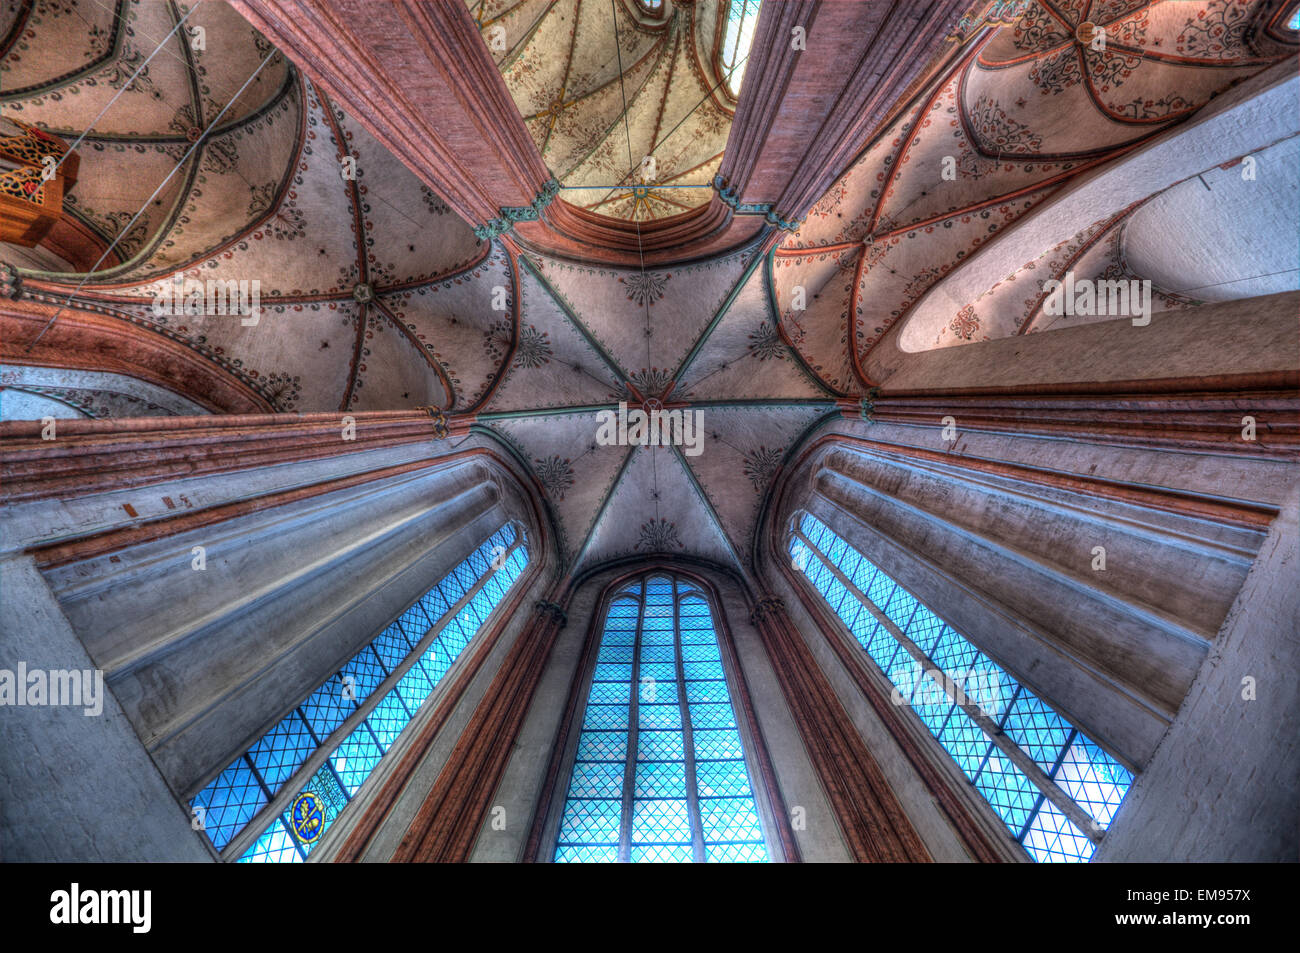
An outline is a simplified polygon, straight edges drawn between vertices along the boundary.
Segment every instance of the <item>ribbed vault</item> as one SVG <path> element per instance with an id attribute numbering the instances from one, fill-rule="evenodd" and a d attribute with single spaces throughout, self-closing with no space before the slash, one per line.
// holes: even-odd
<path id="1" fill-rule="evenodd" d="M 7 4 L 0 13 L 4 110 L 74 141 L 84 164 L 65 213 L 116 255 L 94 274 L 77 273 L 48 248 L 2 250 L 22 281 L 23 304 L 80 316 L 55 319 L 95 354 L 104 328 L 119 329 L 117 374 L 156 353 L 208 369 L 184 380 L 221 380 L 249 406 L 281 412 L 433 409 L 470 416 L 529 469 L 555 523 L 561 552 L 575 571 L 617 558 L 673 553 L 746 567 L 768 489 L 808 432 L 870 386 L 865 360 L 928 291 L 1000 233 L 1073 182 L 1185 119 L 1216 95 L 1296 51 L 1295 36 L 1275 27 L 1280 5 L 1263 0 L 1073 3 L 994 2 L 958 24 L 953 50 L 789 237 L 768 228 L 744 248 L 670 267 L 615 268 L 545 255 L 509 234 L 484 242 L 359 124 L 275 54 L 247 87 L 241 87 L 272 47 L 224 4 L 82 3 Z M 708 183 L 725 144 L 733 105 L 717 87 L 714 47 L 723 4 L 668 2 L 654 14 L 627 0 L 487 0 L 469 5 L 542 155 L 565 185 L 612 185 L 584 204 L 611 215 L 665 216 L 697 201 L 651 196 L 638 212 L 626 192 L 627 154 L 658 156 L 658 183 Z M 607 445 L 597 440 L 600 416 L 622 404 L 700 414 L 702 448 Z M 261 319 L 153 313 L 154 296 L 177 278 L 261 281 Z M 7 384 L 42 399 L 84 404 L 87 377 L 33 370 L 30 322 L 6 340 Z M 170 400 L 119 387 L 111 375 L 93 379 L 115 397 L 91 400 L 95 415 L 190 412 L 215 402 L 177 383 Z M 1094 255 L 1082 266 L 1100 273 L 1120 262 L 1124 226 L 1140 231 L 1145 211 L 1136 208 L 1085 233 L 1055 236 Z M 207 51 L 194 51 L 179 29 L 100 120 L 95 116 L 185 16 L 207 31 Z M 1078 40 L 1085 18 L 1108 32 L 1108 53 L 1094 53 Z M 973 341 L 990 333 L 979 321 L 954 313 L 948 334 Z M 125 235 L 125 225 L 179 161 L 176 173 Z M 504 28 L 505 49 L 493 47 L 493 28 Z"/>
<path id="2" fill-rule="evenodd" d="M 977 6 L 956 28 L 963 54 L 931 79 L 810 213 L 800 229 L 776 251 L 775 270 L 782 334 L 826 385 L 839 393 L 857 394 L 877 383 L 866 370 L 872 350 L 904 324 L 912 309 L 930 289 L 1031 211 L 1070 187 L 1078 178 L 1133 151 L 1203 108 L 1213 97 L 1296 52 L 1297 36 L 1280 25 L 1286 5 L 1266 0 L 1211 0 L 1207 3 L 1073 0 L 1004 0 Z M 990 309 L 962 301 L 927 338 L 928 346 L 949 346 L 1034 329 L 1037 296 L 1004 288 L 1017 302 Z M 1124 268 L 1115 238 L 1132 208 L 1104 215 L 1081 234 L 1058 234 L 1056 247 L 1034 249 L 1061 271 L 1085 249 L 1108 261 L 1083 263 L 1089 274 Z M 1032 266 L 1023 258 L 1004 262 L 1000 279 Z M 1093 49 L 1104 30 L 1104 50 Z M 1160 306 L 1178 303 L 1167 295 Z"/>
<path id="3" fill-rule="evenodd" d="M 727 3 L 714 0 L 687 3 L 665 0 L 657 12 L 630 0 L 467 0 L 543 159 L 565 189 L 561 197 L 583 209 L 623 219 L 644 220 L 674 215 L 706 203 L 712 195 L 709 185 L 719 166 L 736 107 L 719 68 L 718 49 Z"/>

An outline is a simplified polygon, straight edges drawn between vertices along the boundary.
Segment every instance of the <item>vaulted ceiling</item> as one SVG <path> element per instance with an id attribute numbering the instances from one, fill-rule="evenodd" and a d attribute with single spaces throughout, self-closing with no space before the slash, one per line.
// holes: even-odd
<path id="1" fill-rule="evenodd" d="M 565 189 L 564 199 L 587 210 L 624 219 L 646 220 L 676 214 L 709 201 L 736 105 L 718 68 L 717 47 L 727 3 L 714 0 L 684 3 L 665 0 L 655 12 L 633 0 L 467 0 L 543 159 Z M 653 156 L 654 166 L 643 168 L 643 159 Z"/>
<path id="2" fill-rule="evenodd" d="M 98 312 L 179 344 L 241 381 L 272 411 L 360 411 L 431 407 L 476 416 L 476 429 L 502 442 L 533 475 L 572 567 L 654 552 L 689 553 L 728 565 L 747 566 L 766 489 L 804 435 L 873 383 L 865 370 L 874 347 L 904 324 L 915 304 L 991 240 L 1077 179 L 1177 124 L 1231 85 L 1296 52 L 1295 37 L 1277 25 L 1278 4 L 1259 0 L 990 2 L 957 25 L 960 54 L 925 83 L 791 235 L 766 232 L 747 245 L 691 264 L 627 269 L 554 258 L 511 238 L 483 242 L 418 179 L 277 53 L 245 84 L 272 47 L 223 2 L 9 2 L 0 4 L 0 100 L 9 114 L 80 143 L 81 176 L 65 208 L 85 246 L 81 271 L 50 248 L 0 247 L 34 301 Z M 717 3 L 667 3 L 659 20 L 620 0 L 490 0 L 469 4 L 492 51 L 491 27 L 504 25 L 507 47 L 493 54 L 550 169 L 567 185 L 622 184 L 628 152 L 659 156 L 659 182 L 708 182 L 726 140 L 732 107 L 709 94 Z M 1051 270 L 1141 268 L 1157 278 L 1168 308 L 1187 303 L 1140 240 L 1167 198 L 1155 197 L 1039 249 Z M 110 374 L 77 378 L 17 365 L 0 368 L 3 385 L 100 415 L 191 412 L 203 395 L 168 396 Z M 599 444 L 597 415 L 623 401 L 701 412 L 704 451 Z M 254 326 L 234 316 L 155 315 L 153 296 L 175 277 L 260 280 L 263 314 Z M 942 346 L 1043 328 L 1036 299 L 1021 288 L 953 310 L 922 346 Z M 633 216 L 632 200 L 611 189 L 587 203 L 604 214 Z M 1085 20 L 1107 31 L 1108 53 L 1095 53 L 1080 40 Z M 665 215 L 687 200 L 651 198 L 642 213 Z M 1293 145 L 1260 160 L 1294 166 Z M 195 50 L 185 28 L 204 27 L 207 49 Z M 1006 262 L 1006 273 L 1036 266 L 1033 255 Z M 188 13 L 187 21 L 145 66 L 144 60 Z M 214 133 L 191 148 L 224 108 Z M 98 272 L 85 269 L 112 246 Z M 356 177 L 339 174 L 351 156 Z"/>
<path id="3" fill-rule="evenodd" d="M 1000 234 L 1088 173 L 1128 153 L 1194 114 L 1214 96 L 1296 52 L 1296 34 L 1284 29 L 1285 5 L 1257 0 L 1163 0 L 1006 0 L 985 5 L 957 26 L 968 46 L 950 68 L 936 77 L 833 187 L 776 253 L 776 289 L 783 333 L 824 383 L 838 393 L 856 394 L 875 384 L 869 356 L 930 290 Z M 1097 219 L 1018 260 L 1007 260 L 998 278 L 1008 279 L 995 302 L 964 299 L 928 327 L 920 347 L 948 346 L 1038 330 L 1042 298 L 1012 284 L 1014 273 L 1036 270 L 1035 284 L 1073 268 L 1080 277 L 1130 273 L 1117 237 L 1142 203 L 1127 208 L 1099 210 Z M 1276 189 L 1295 196 L 1294 166 L 1274 163 Z M 1193 299 L 1162 281 L 1157 307 L 1177 307 Z M 1094 48 L 1098 31 L 1105 32 L 1104 51 Z M 1250 196 L 1256 208 L 1266 204 L 1261 191 Z M 1217 229 L 1231 229 L 1233 221 L 1220 219 Z"/>

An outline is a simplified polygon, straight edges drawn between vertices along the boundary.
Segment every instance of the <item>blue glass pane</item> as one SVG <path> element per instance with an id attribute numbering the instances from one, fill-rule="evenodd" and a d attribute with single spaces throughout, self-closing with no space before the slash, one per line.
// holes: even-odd
<path id="1" fill-rule="evenodd" d="M 432 690 L 432 685 L 423 667 L 417 665 L 408 670 L 403 677 L 398 680 L 395 690 L 401 695 L 403 701 L 411 712 L 416 712 L 428 697 Z"/>
<path id="2" fill-rule="evenodd" d="M 768 856 L 765 845 L 760 842 L 755 843 L 706 844 L 706 853 L 707 861 L 711 863 L 763 863 L 768 862 Z"/>
<path id="3" fill-rule="evenodd" d="M 922 669 L 921 664 L 909 653 L 905 650 L 901 650 L 895 653 L 891 661 L 884 669 L 886 675 L 894 685 L 899 687 L 905 697 L 910 699 L 912 691 L 921 677 Z"/>
<path id="4" fill-rule="evenodd" d="M 684 798 L 686 794 L 685 763 L 681 761 L 669 763 L 638 761 L 636 768 L 636 775 L 633 788 L 633 797 L 638 798 Z"/>
<path id="5" fill-rule="evenodd" d="M 617 761 L 621 766 L 625 764 L 627 753 L 627 734 L 625 725 L 622 731 L 583 731 L 580 737 L 577 752 L 577 759 L 584 761 Z"/>
<path id="6" fill-rule="evenodd" d="M 666 731 L 639 731 L 637 742 L 637 753 L 638 761 L 683 761 L 685 755 L 684 736 L 681 731 L 670 730 Z"/>
<path id="7" fill-rule="evenodd" d="M 701 663 L 689 662 L 683 663 L 684 677 L 687 681 L 708 680 L 719 680 L 725 678 L 721 662 L 705 662 Z"/>
<path id="8" fill-rule="evenodd" d="M 1045 802 L 1035 819 L 1023 841 L 1025 847 L 1036 860 L 1051 862 L 1087 862 L 1095 850 L 1095 846 L 1083 833 L 1050 802 Z"/>
<path id="9" fill-rule="evenodd" d="M 239 859 L 245 861 L 290 861 L 302 859 L 389 749 L 526 565 L 526 547 L 518 546 L 497 570 L 491 564 L 498 547 L 511 545 L 517 534 L 509 523 L 492 536 L 343 665 L 341 669 L 250 748 L 246 758 L 239 759 L 193 800 L 192 806 L 205 812 L 205 828 L 218 851 L 267 803 L 266 790 L 274 794 L 295 776 L 319 746 L 348 721 L 350 732 L 329 754 L 326 762 L 293 798 L 287 811 L 271 823 Z M 390 676 L 406 665 L 410 668 L 361 721 L 354 714 Z M 449 608 L 481 581 L 483 585 L 455 618 L 445 619 Z M 421 656 L 411 658 L 415 646 L 438 624 L 443 626 Z M 314 837 L 299 836 L 301 824 L 307 824 Z"/>
<path id="10" fill-rule="evenodd" d="M 942 671 L 956 679 L 964 680 L 960 677 L 973 669 L 975 661 L 979 654 L 978 650 L 953 629 L 945 626 L 944 630 L 937 641 L 934 648 L 928 654 Z"/>
<path id="11" fill-rule="evenodd" d="M 715 661 L 720 659 L 720 654 L 716 644 L 702 643 L 704 644 L 684 644 L 681 653 L 683 661 Z"/>
<path id="12" fill-rule="evenodd" d="M 629 706 L 625 704 L 608 705 L 604 704 L 594 704 L 588 706 L 584 717 L 583 728 L 598 731 L 627 731 L 629 723 Z M 630 692 L 630 684 L 625 682 L 625 686 Z"/>
<path id="13" fill-rule="evenodd" d="M 948 675 L 956 701 L 973 706 L 990 719 L 1093 819 L 1098 831 L 1108 827 L 1133 780 L 1131 773 L 1075 729 L 1046 702 L 1022 686 L 960 634 L 815 517 L 805 513 L 799 527 L 816 552 L 793 536 L 789 550 L 811 583 L 896 688 L 896 697 L 907 701 L 924 724 L 959 765 L 1036 860 L 1089 859 L 1094 846 L 1043 795 L 1042 790 L 998 750 L 976 721 L 921 671 L 934 667 Z M 869 609 L 870 602 L 897 625 L 927 658 L 924 664 L 912 656 Z M 853 593 L 825 565 L 834 563 L 859 589 Z"/>
<path id="14" fill-rule="evenodd" d="M 976 780 L 977 787 L 1002 818 L 1014 836 L 1019 836 L 1041 795 L 1038 790 L 1015 765 L 1006 760 L 997 749 L 991 751 Z"/>
<path id="15" fill-rule="evenodd" d="M 441 619 L 450 610 L 453 600 L 449 601 L 446 593 L 440 587 L 433 590 L 420 600 L 420 606 L 428 618 L 435 620 Z"/>
<path id="16" fill-rule="evenodd" d="M 1133 781 L 1133 775 L 1096 745 L 1077 732 L 1052 780 L 1090 815 L 1100 829 L 1107 829 Z"/>
<path id="17" fill-rule="evenodd" d="M 718 761 L 698 762 L 696 766 L 697 787 L 701 797 L 734 797 L 752 794 L 744 762 L 739 760 L 730 761 Z"/>
<path id="18" fill-rule="evenodd" d="M 601 847 L 559 845 L 554 860 L 558 863 L 617 863 L 618 850 L 617 846 Z"/>
<path id="19" fill-rule="evenodd" d="M 672 729 L 678 729 L 682 727 L 681 711 L 679 704 L 643 704 L 638 706 L 638 716 L 639 724 L 643 730 Z"/>
<path id="20" fill-rule="evenodd" d="M 342 666 L 343 682 L 347 689 L 344 697 L 350 697 L 359 705 L 369 697 L 388 674 L 380 663 L 378 655 L 368 646 Z"/>
<path id="21" fill-rule="evenodd" d="M 704 730 L 696 729 L 693 734 L 696 760 L 711 760 L 741 758 L 743 754 L 739 733 L 734 730 Z"/>
<path id="22" fill-rule="evenodd" d="M 249 751 L 249 756 L 267 788 L 272 794 L 276 793 L 284 782 L 301 766 L 317 746 L 308 729 L 296 711 L 291 713 L 259 740 Z"/>
<path id="23" fill-rule="evenodd" d="M 396 623 L 408 646 L 412 648 L 421 640 L 436 621 L 436 617 L 431 618 L 424 604 L 426 600 L 422 598 L 405 611 L 399 618 Z"/>
<path id="24" fill-rule="evenodd" d="M 239 862 L 268 863 L 296 863 L 304 860 L 292 836 L 278 818 L 239 859 Z"/>
<path id="25" fill-rule="evenodd" d="M 559 841 L 563 844 L 575 843 L 579 844 L 618 843 L 622 799 L 572 799 L 567 800 L 559 834 Z"/>
<path id="26" fill-rule="evenodd" d="M 640 660 L 642 664 L 641 674 L 642 678 L 649 677 L 646 668 L 653 663 L 671 663 L 675 661 L 677 653 L 675 647 L 671 643 L 664 645 L 643 645 L 640 655 Z"/>
<path id="27" fill-rule="evenodd" d="M 400 627 L 396 624 L 383 631 L 372 643 L 381 663 L 388 672 L 394 671 L 405 659 L 410 653 L 412 645 L 404 636 Z"/>
<path id="28" fill-rule="evenodd" d="M 1020 687 L 1016 681 L 981 653 L 976 657 L 972 670 L 974 674 L 967 681 L 967 691 L 971 700 L 983 710 L 984 714 L 996 723 L 1000 722 Z"/>
<path id="29" fill-rule="evenodd" d="M 356 704 L 348 697 L 356 693 L 350 692 L 339 676 L 335 676 L 319 688 L 302 704 L 301 708 L 317 739 L 323 742 L 356 708 Z"/>
<path id="30" fill-rule="evenodd" d="M 943 728 L 939 741 L 954 759 L 969 779 L 974 780 L 984 763 L 993 746 L 987 735 L 961 709 L 954 712 Z"/>
<path id="31" fill-rule="evenodd" d="M 639 684 L 638 698 L 641 703 L 648 704 L 662 704 L 677 705 L 679 701 L 679 692 L 676 680 L 657 681 L 651 678 L 642 678 Z"/>
<path id="32" fill-rule="evenodd" d="M 454 661 L 457 655 L 444 650 L 443 644 L 436 640 L 429 647 L 424 654 L 414 661 L 411 671 L 417 670 L 422 673 L 431 686 L 437 686 Z"/>
<path id="33" fill-rule="evenodd" d="M 643 662 L 640 671 L 640 677 L 643 681 L 647 679 L 666 682 L 674 680 L 676 676 L 675 664 L 647 663 Z"/>
<path id="34" fill-rule="evenodd" d="M 354 796 L 376 765 L 384 753 L 363 721 L 335 750 L 329 759 L 343 786 L 349 797 Z"/>
<path id="35" fill-rule="evenodd" d="M 1072 733 L 1070 726 L 1045 704 L 1028 690 L 1022 688 L 1004 722 L 1004 732 L 1034 759 L 1045 773 L 1052 773 L 1058 756 Z"/>
<path id="36" fill-rule="evenodd" d="M 636 863 L 688 863 L 693 861 L 692 849 L 688 846 L 655 845 L 653 846 L 632 846 L 631 851 L 631 862 Z"/>
<path id="37" fill-rule="evenodd" d="M 915 643 L 925 654 L 930 655 L 946 629 L 944 623 L 927 608 L 923 606 L 918 606 L 904 634 Z"/>
<path id="38" fill-rule="evenodd" d="M 710 680 L 706 681 L 686 681 L 686 700 L 691 703 L 706 703 L 711 702 L 726 703 L 730 701 L 725 681 L 719 680 Z"/>
<path id="39" fill-rule="evenodd" d="M 736 722 L 733 710 L 729 704 L 698 703 L 690 705 L 690 715 L 693 726 L 700 729 L 735 728 Z"/>
<path id="40" fill-rule="evenodd" d="M 216 849 L 221 850 L 229 841 L 267 802 L 266 796 L 252 769 L 241 755 L 190 802 L 200 823 Z"/>
<path id="41" fill-rule="evenodd" d="M 763 840 L 760 822 L 752 800 L 748 798 L 701 798 L 700 805 L 703 830 L 706 841 L 726 841 Z"/>
<path id="42" fill-rule="evenodd" d="M 632 674 L 632 664 L 597 664 L 593 677 L 596 682 L 613 681 L 628 682 Z"/>
<path id="43" fill-rule="evenodd" d="M 385 752 L 390 748 L 410 720 L 410 714 L 396 691 L 389 691 L 365 720 L 379 744 Z"/>
<path id="44" fill-rule="evenodd" d="M 943 687 L 930 677 L 919 679 L 911 701 L 913 708 L 931 733 L 938 736 L 945 726 L 955 705 Z"/>
<path id="45" fill-rule="evenodd" d="M 696 859 L 691 829 L 703 830 L 706 861 L 764 861 L 768 860 L 709 605 L 692 582 L 658 575 L 626 586 L 608 608 L 589 688 L 554 855 L 555 862 L 615 862 L 621 855 L 632 862 L 690 862 Z M 632 810 L 622 817 L 622 794 L 630 789 Z M 629 764 L 628 741 L 634 727 L 637 747 Z"/>
<path id="46" fill-rule="evenodd" d="M 629 680 L 622 682 L 594 682 L 591 689 L 590 700 L 592 704 L 618 704 L 625 705 L 630 701 L 631 689 Z"/>
<path id="47" fill-rule="evenodd" d="M 567 796 L 574 798 L 621 798 L 623 789 L 624 764 L 620 763 L 600 762 L 590 763 L 576 762 Z"/>
<path id="48" fill-rule="evenodd" d="M 634 649 L 632 645 L 620 645 L 611 643 L 607 640 L 606 644 L 603 644 L 597 656 L 597 662 L 602 663 L 625 664 L 630 665 L 634 660 Z"/>
<path id="49" fill-rule="evenodd" d="M 633 843 L 690 843 L 691 837 L 688 803 L 685 799 L 655 799 L 634 801 L 631 836 Z"/>

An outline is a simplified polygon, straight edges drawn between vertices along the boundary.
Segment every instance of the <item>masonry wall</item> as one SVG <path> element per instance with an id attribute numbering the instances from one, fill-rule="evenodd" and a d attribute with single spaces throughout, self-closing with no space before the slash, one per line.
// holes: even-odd
<path id="1" fill-rule="evenodd" d="M 472 857 L 473 861 L 510 862 L 521 859 L 533 824 L 537 821 L 535 810 L 547 783 L 547 772 L 557 745 L 566 740 L 557 736 L 576 679 L 582 676 L 580 665 L 589 638 L 599 638 L 598 612 L 601 596 L 611 580 L 626 572 L 626 568 L 596 572 L 581 584 L 567 604 L 568 624 L 560 633 L 498 789 L 496 804 L 504 809 L 504 828 L 493 827 L 491 814 L 483 825 Z M 802 860 L 814 862 L 847 862 L 850 857 L 829 802 L 804 747 L 756 629 L 749 621 L 749 606 L 733 578 L 711 570 L 700 571 L 718 587 L 721 604 L 714 609 L 722 613 L 730 630 L 738 662 L 786 809 L 801 808 L 802 822 L 792 830 Z M 537 857 L 548 861 L 554 848 L 554 815 Z M 561 769 L 551 808 L 562 807 L 569 776 Z M 749 752 L 751 776 L 756 769 Z M 738 697 L 732 685 L 733 705 Z"/>
<path id="2" fill-rule="evenodd" d="M 1186 699 L 1143 775 L 1136 781 L 1095 859 L 1100 862 L 1298 862 L 1300 857 L 1300 692 L 1295 684 L 1300 661 L 1300 493 L 1292 493 L 1272 528 Z"/>
<path id="3" fill-rule="evenodd" d="M 14 707 L 0 712 L 0 862 L 169 861 L 205 862 L 213 858 L 191 826 L 188 814 L 174 796 L 140 742 L 115 697 L 105 687 L 102 714 L 88 717 L 80 707 Z M 0 559 L 0 667 L 13 672 L 21 661 L 30 669 L 91 671 L 95 667 L 30 557 L 10 554 Z"/>
<path id="4" fill-rule="evenodd" d="M 83 860 L 201 860 L 213 857 L 204 834 L 192 829 L 184 803 L 503 523 L 513 520 L 528 537 L 533 566 L 549 563 L 531 512 L 505 467 L 470 447 L 446 461 L 428 455 L 428 444 L 414 444 L 59 499 L 44 497 L 6 506 L 0 568 L 0 668 L 81 668 L 101 671 L 107 696 L 102 717 L 48 707 L 6 709 L 0 717 L 0 848 L 8 858 Z"/>

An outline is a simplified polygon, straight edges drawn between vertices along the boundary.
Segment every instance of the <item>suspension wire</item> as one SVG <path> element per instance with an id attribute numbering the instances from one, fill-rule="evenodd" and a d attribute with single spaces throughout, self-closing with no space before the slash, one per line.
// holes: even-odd
<path id="1" fill-rule="evenodd" d="M 701 100 L 696 103 L 659 141 L 659 145 L 663 145 L 699 108 L 713 96 L 722 85 L 725 79 L 720 79 Z M 703 187 L 712 188 L 711 184 L 703 186 L 656 186 L 656 189 L 671 188 L 699 188 Z M 618 186 L 594 186 L 589 188 L 607 189 L 614 191 L 628 187 L 622 185 Z M 625 175 L 625 179 L 631 176 L 636 170 L 634 164 Z M 749 52 L 737 65 L 738 66 L 748 60 Z M 620 84 L 622 81 L 621 61 L 620 63 Z M 604 199 L 600 204 L 604 204 L 610 199 Z M 631 156 L 629 147 L 629 161 L 631 166 Z M 583 186 L 576 186 L 573 188 L 586 188 Z"/>
<path id="2" fill-rule="evenodd" d="M 63 304 L 32 342 L 23 350 L 29 353 L 70 304 L 73 298 L 85 285 L 123 237 L 127 235 L 134 224 L 146 210 L 151 202 L 207 138 L 210 133 L 272 58 L 280 52 L 273 48 L 261 61 L 257 67 L 231 99 L 213 119 L 162 181 L 146 199 L 138 211 L 122 229 L 69 295 Z"/>
<path id="3" fill-rule="evenodd" d="M 387 200 L 380 193 L 372 192 L 369 197 L 373 200 L 381 203 L 398 215 L 419 228 L 424 228 L 423 224 L 405 213 L 402 209 Z M 196 80 L 202 81 L 202 77 L 198 73 L 194 65 L 184 58 L 170 53 Z M 334 107 L 331 100 L 327 107 L 326 98 L 322 91 L 316 90 L 321 99 L 321 109 L 326 112 L 332 112 Z M 231 170 L 242 179 L 250 188 L 254 188 L 253 184 L 236 166 Z M 108 10 L 100 0 L 91 0 L 103 9 Z M 305 101 L 302 105 L 304 110 L 309 109 Z M 205 0 L 197 0 L 197 3 L 201 3 Z M 83 22 L 90 23 L 82 17 Z M 84 135 L 89 134 L 89 129 Z"/>
<path id="4" fill-rule="evenodd" d="M 610 0 L 616 51 L 619 69 L 620 92 L 622 100 L 622 115 L 630 170 L 635 168 L 631 146 L 628 110 L 618 30 L 616 0 Z M 645 315 L 645 338 L 647 371 L 650 365 L 650 340 L 651 336 L 649 294 L 645 282 L 646 275 L 640 222 L 636 215 L 636 196 L 633 192 L 633 220 L 637 231 L 638 254 L 642 284 L 641 290 Z M 653 479 L 656 520 L 660 519 L 659 496 L 657 478 L 657 454 L 652 454 Z M 656 148 L 653 142 L 650 147 Z"/>
<path id="5" fill-rule="evenodd" d="M 56 172 L 93 129 L 122 94 L 126 92 L 149 63 L 164 47 L 205 0 L 198 0 L 174 26 L 170 32 L 161 40 L 150 54 L 136 69 L 129 78 L 100 111 L 71 145 L 52 170 Z"/>

